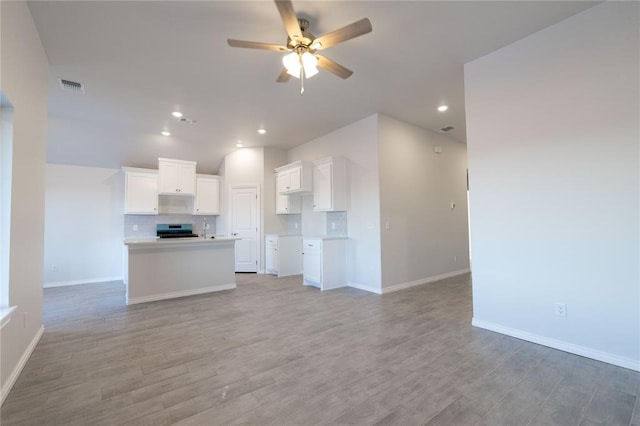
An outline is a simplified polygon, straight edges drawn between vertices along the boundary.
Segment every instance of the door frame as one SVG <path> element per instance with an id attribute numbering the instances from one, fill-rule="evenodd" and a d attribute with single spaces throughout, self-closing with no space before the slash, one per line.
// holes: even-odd
<path id="1" fill-rule="evenodd" d="M 262 215 L 261 192 L 261 184 L 229 184 L 227 190 L 227 217 L 229 218 L 227 226 L 227 234 L 228 238 L 233 238 L 233 215 L 232 208 L 233 210 L 231 199 L 232 189 L 256 189 L 257 201 L 256 199 L 257 205 L 257 249 L 256 253 L 257 257 L 257 273 L 263 273 L 264 270 L 262 262 L 262 247 L 263 243 L 262 230 Z"/>

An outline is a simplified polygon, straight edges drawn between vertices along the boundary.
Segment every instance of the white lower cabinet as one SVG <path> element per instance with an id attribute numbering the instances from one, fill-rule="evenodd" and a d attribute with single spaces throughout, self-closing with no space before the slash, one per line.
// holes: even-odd
<path id="1" fill-rule="evenodd" d="M 347 238 L 327 237 L 322 238 L 305 238 L 303 241 L 303 284 L 320 288 L 320 290 L 328 290 L 346 286 L 346 254 Z"/>
<path id="2" fill-rule="evenodd" d="M 302 273 L 302 237 L 298 235 L 284 235 L 268 234 L 264 236 L 266 248 L 265 253 L 266 273 L 278 276 L 279 277 L 293 275 L 298 275 Z"/>

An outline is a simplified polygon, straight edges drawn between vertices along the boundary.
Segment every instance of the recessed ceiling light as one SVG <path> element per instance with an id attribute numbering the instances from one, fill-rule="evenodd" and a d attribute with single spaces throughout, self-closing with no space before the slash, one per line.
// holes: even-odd
<path id="1" fill-rule="evenodd" d="M 237 143 L 236 146 L 237 148 L 241 148 L 245 146 L 241 143 Z"/>
<path id="2" fill-rule="evenodd" d="M 179 118 L 183 116 L 184 115 L 180 112 L 176 111 L 177 112 L 172 112 L 172 115 L 177 118 Z"/>
<path id="3" fill-rule="evenodd" d="M 167 131 L 163 131 L 160 133 L 164 136 L 170 136 L 171 134 L 171 133 Z"/>
<path id="4" fill-rule="evenodd" d="M 260 134 L 266 134 L 266 130 L 263 128 L 261 128 L 256 131 Z"/>
<path id="5" fill-rule="evenodd" d="M 444 112 L 448 110 L 448 106 L 446 105 L 442 105 L 437 108 L 439 112 Z"/>

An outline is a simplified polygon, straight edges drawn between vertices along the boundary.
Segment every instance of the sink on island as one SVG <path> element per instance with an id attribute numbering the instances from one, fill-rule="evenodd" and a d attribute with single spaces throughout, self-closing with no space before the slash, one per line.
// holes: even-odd
<path id="1" fill-rule="evenodd" d="M 235 239 L 193 237 L 195 238 L 165 239 L 150 238 L 146 239 L 131 239 L 123 241 L 126 248 L 125 261 L 126 305 L 187 296 L 236 288 L 235 275 Z"/>

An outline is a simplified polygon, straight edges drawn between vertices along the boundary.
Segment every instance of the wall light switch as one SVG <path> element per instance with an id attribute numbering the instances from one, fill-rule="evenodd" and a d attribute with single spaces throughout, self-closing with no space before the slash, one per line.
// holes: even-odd
<path id="1" fill-rule="evenodd" d="M 334 230 L 336 229 L 336 224 L 335 222 L 331 222 L 331 229 Z"/>
<path id="2" fill-rule="evenodd" d="M 385 230 L 391 230 L 391 224 L 389 220 L 385 221 Z"/>
<path id="3" fill-rule="evenodd" d="M 133 225 L 133 231 L 138 231 L 138 225 Z"/>
<path id="4" fill-rule="evenodd" d="M 454 202 L 451 202 L 450 205 L 450 209 L 453 210 L 455 209 L 456 205 Z"/>

